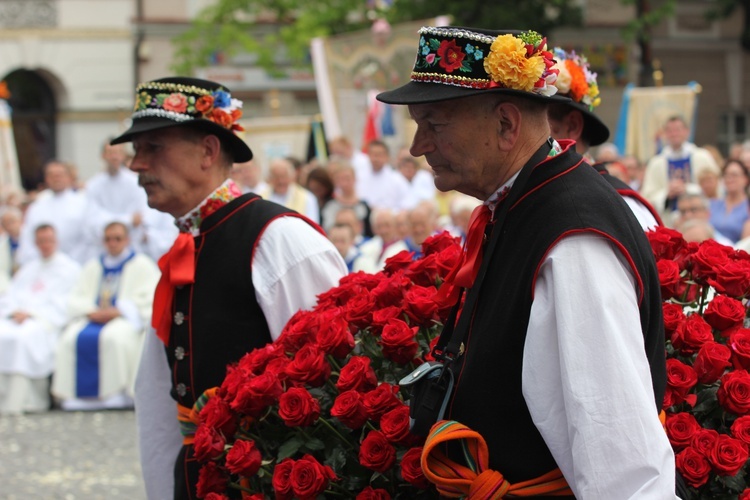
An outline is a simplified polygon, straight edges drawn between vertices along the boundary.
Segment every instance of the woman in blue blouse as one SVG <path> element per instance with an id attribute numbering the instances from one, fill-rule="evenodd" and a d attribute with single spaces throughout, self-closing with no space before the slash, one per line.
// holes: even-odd
<path id="1" fill-rule="evenodd" d="M 710 222 L 717 231 L 735 243 L 743 237 L 743 229 L 750 216 L 748 201 L 747 189 L 750 182 L 750 170 L 737 160 L 728 160 L 722 170 L 722 178 L 725 192 L 723 198 L 711 200 L 710 210 L 711 208 Z"/>

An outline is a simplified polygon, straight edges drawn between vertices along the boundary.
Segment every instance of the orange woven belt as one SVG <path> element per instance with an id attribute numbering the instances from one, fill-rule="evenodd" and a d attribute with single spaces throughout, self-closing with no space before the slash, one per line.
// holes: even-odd
<path id="1" fill-rule="evenodd" d="M 423 449 L 421 464 L 425 477 L 436 486 L 439 493 L 445 497 L 454 498 L 466 497 L 471 500 L 497 500 L 505 498 L 544 496 L 569 496 L 573 494 L 559 468 L 534 479 L 514 484 L 510 484 L 501 473 L 488 468 L 489 455 L 486 443 L 480 434 L 455 421 L 444 420 L 435 424 L 430 431 Z M 456 440 L 463 450 L 466 466 L 454 462 L 438 449 L 441 444 Z"/>

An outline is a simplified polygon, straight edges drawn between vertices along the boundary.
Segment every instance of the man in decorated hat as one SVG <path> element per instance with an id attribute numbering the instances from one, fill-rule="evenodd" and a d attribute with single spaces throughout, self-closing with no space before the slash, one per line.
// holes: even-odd
<path id="1" fill-rule="evenodd" d="M 590 147 L 603 144 L 610 137 L 609 129 L 593 111 L 601 102 L 596 73 L 592 72 L 585 56 L 556 47 L 552 52 L 556 63 L 555 67 L 559 72 L 555 84 L 558 90 L 557 95 L 568 97 L 570 101 L 554 103 L 549 106 L 548 113 L 551 135 L 555 139 L 569 139 L 575 141 L 575 151 L 586 157 Z M 652 229 L 662 224 L 660 216 L 647 200 L 625 183 L 608 172 L 606 163 L 596 163 L 590 162 L 605 180 L 621 195 L 636 217 L 644 230 Z"/>
<path id="2" fill-rule="evenodd" d="M 424 155 L 434 171 L 436 187 L 442 191 L 454 189 L 485 201 L 473 212 L 463 256 L 439 290 L 438 299 L 455 305 L 433 355 L 449 366 L 442 377 L 455 380 L 443 417 L 469 427 L 454 436 L 480 436 L 487 444 L 487 467 L 499 473 L 464 482 L 448 481 L 468 471 L 445 463 L 431 443 L 452 438 L 443 432 L 454 424 L 433 426 L 423 458 L 425 473 L 444 494 L 465 495 L 462 484 L 471 484 L 472 491 L 532 490 L 540 495 L 565 494 L 582 499 L 674 498 L 675 458 L 659 419 L 666 384 L 664 342 L 658 275 L 650 246 L 637 220 L 596 171 L 585 163 L 570 140 L 551 140 L 547 114 L 550 103 L 569 101 L 555 94 L 556 64 L 544 38 L 533 32 L 504 32 L 453 27 L 427 27 L 420 29 L 418 52 L 410 83 L 377 96 L 382 102 L 406 105 L 417 126 L 410 153 L 415 157 Z M 414 406 L 415 430 L 420 426 L 425 407 Z M 461 462 L 463 454 L 448 444 L 448 459 Z M 467 452 L 483 455 L 483 449 L 469 446 Z"/>
<path id="3" fill-rule="evenodd" d="M 277 338 L 288 319 L 299 309 L 313 306 L 316 295 L 331 288 L 347 271 L 342 258 L 317 225 L 300 215 L 250 193 L 244 195 L 229 176 L 233 163 L 249 162 L 253 153 L 238 134 L 242 103 L 232 97 L 228 89 L 214 82 L 190 78 L 166 78 L 140 84 L 136 90 L 136 103 L 131 127 L 111 143 L 132 141 L 135 152 L 130 168 L 138 174 L 150 206 L 173 216 L 180 232 L 173 248 L 158 262 L 162 275 L 155 292 L 152 323 L 155 331 L 146 336 L 136 384 L 135 401 L 143 472 L 149 499 L 195 499 L 199 465 L 193 456 L 192 437 L 198 422 L 197 411 L 225 377 L 226 367 L 251 350 Z"/>

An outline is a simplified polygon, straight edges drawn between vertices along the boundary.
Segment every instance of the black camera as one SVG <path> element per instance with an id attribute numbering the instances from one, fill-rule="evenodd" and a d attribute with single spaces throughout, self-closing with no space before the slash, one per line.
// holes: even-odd
<path id="1" fill-rule="evenodd" d="M 408 375 L 400 380 L 399 385 L 411 389 L 411 396 L 409 401 L 410 413 L 410 429 L 413 434 L 420 436 L 427 436 L 432 426 L 438 421 L 442 419 L 454 385 L 454 376 L 452 370 L 441 362 L 431 361 L 421 365 Z"/>

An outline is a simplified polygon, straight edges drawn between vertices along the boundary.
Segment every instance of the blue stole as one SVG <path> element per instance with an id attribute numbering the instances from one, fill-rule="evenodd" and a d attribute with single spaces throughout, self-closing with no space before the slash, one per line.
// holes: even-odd
<path id="1" fill-rule="evenodd" d="M 675 159 L 667 159 L 668 167 L 668 180 L 679 178 L 683 179 L 686 183 L 691 182 L 691 171 L 690 158 L 688 155 L 687 157 Z M 677 210 L 677 202 L 676 198 L 671 200 L 667 200 L 667 205 L 665 208 L 672 210 Z"/>
<path id="2" fill-rule="evenodd" d="M 89 322 L 78 335 L 76 346 L 76 397 L 99 397 L 99 336 L 105 324 Z M 103 269 L 102 282 L 106 282 L 107 279 L 117 278 L 121 274 L 125 264 L 134 257 L 135 253 L 131 250 L 130 254 L 118 265 L 110 268 L 104 264 L 104 256 L 100 261 Z M 113 307 L 116 303 L 116 291 L 110 298 Z M 102 290 L 100 284 L 100 295 Z"/>

